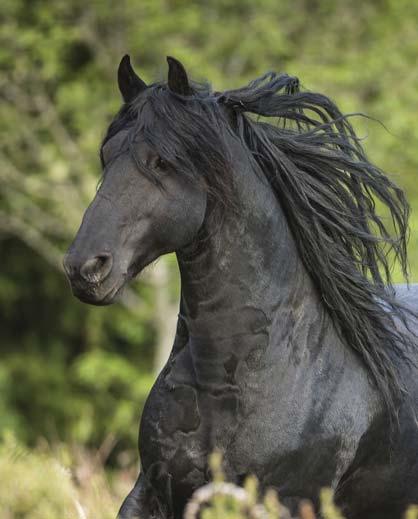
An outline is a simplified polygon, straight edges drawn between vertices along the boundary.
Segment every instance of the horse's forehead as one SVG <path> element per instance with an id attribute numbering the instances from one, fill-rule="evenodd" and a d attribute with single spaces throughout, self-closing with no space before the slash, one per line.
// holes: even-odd
<path id="1" fill-rule="evenodd" d="M 102 147 L 102 151 L 103 157 L 106 163 L 106 159 L 110 158 L 114 153 L 119 151 L 127 138 L 129 133 L 129 129 L 122 129 L 110 138 L 104 143 Z"/>

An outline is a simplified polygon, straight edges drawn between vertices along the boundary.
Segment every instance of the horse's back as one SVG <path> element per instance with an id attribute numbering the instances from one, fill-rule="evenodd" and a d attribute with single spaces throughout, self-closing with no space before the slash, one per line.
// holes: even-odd
<path id="1" fill-rule="evenodd" d="M 394 286 L 396 299 L 405 309 L 405 322 L 407 323 L 408 331 L 406 330 L 404 325 L 399 321 L 399 326 L 403 332 L 412 334 L 412 342 L 415 342 L 417 346 L 417 351 L 413 351 L 409 352 L 418 360 L 418 283 L 416 284 L 399 284 Z"/>
<path id="2" fill-rule="evenodd" d="M 416 309 L 418 312 L 418 282 L 413 284 L 398 284 L 394 286 L 396 294 L 396 298 L 402 303 L 406 305 L 412 309 Z"/>
<path id="3" fill-rule="evenodd" d="M 409 285 L 395 285 L 397 299 L 407 310 L 405 314 L 407 329 L 403 323 L 399 322 L 399 327 L 403 333 L 410 334 L 411 343 L 411 347 L 405 352 L 405 356 L 410 359 L 411 363 L 403 362 L 400 358 L 398 361 L 400 370 L 399 371 L 403 379 L 403 384 L 408 393 L 407 401 L 410 408 L 411 404 L 414 412 L 418 415 L 418 317 L 418 284 L 413 284 Z M 412 422 L 416 423 L 415 416 Z"/>

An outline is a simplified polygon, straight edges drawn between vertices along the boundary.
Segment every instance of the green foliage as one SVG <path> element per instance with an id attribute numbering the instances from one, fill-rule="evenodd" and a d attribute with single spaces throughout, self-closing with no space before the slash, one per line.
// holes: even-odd
<path id="1" fill-rule="evenodd" d="M 132 287 L 123 305 L 106 308 L 91 308 L 77 302 L 71 295 L 60 268 L 62 255 L 76 231 L 84 209 L 93 195 L 100 175 L 97 149 L 107 123 L 120 104 L 114 73 L 121 56 L 129 51 L 142 77 L 149 82 L 166 74 L 165 56 L 169 53 L 183 60 L 194 79 L 211 79 L 216 89 L 240 85 L 271 68 L 299 76 L 305 87 L 330 95 L 344 111 L 361 111 L 381 120 L 390 131 L 371 121 L 360 120 L 355 124 L 361 135 L 370 135 L 365 143 L 370 156 L 382 168 L 396 175 L 400 184 L 406 188 L 413 207 L 418 205 L 417 107 L 418 3 L 413 0 L 389 0 L 364 2 L 248 0 L 214 0 L 206 3 L 180 0 L 122 0 L 116 4 L 107 2 L 3 0 L 1 4 L 0 51 L 0 255 L 1 259 L 0 282 L 0 429 L 12 429 L 25 443 L 34 444 L 39 436 L 96 445 L 111 433 L 119 439 L 118 451 L 135 448 L 139 414 L 152 380 L 162 324 L 155 321 L 157 305 L 154 286 L 146 277 Z M 418 277 L 418 217 L 413 212 L 410 251 L 413 279 Z M 175 301 L 178 288 L 178 279 L 169 259 L 168 300 Z"/>
<path id="2" fill-rule="evenodd" d="M 53 451 L 45 444 L 31 450 L 25 448 L 10 435 L 5 435 L 0 442 L 0 476 L 2 483 L 0 489 L 1 519 L 96 519 L 114 519 L 123 497 L 128 492 L 129 474 L 123 471 L 111 478 L 105 474 L 103 464 L 98 457 L 86 452 L 71 451 L 66 447 L 57 447 Z"/>
<path id="3" fill-rule="evenodd" d="M 80 429 L 76 436 L 79 442 L 87 443 L 92 437 L 98 444 L 104 431 L 110 431 L 118 437 L 120 441 L 127 440 L 131 445 L 137 440 L 137 430 L 139 422 L 139 410 L 142 406 L 151 387 L 153 380 L 152 374 L 144 374 L 134 365 L 118 354 L 96 350 L 77 357 L 73 367 L 73 373 L 76 381 L 80 386 L 82 393 L 90 395 L 90 401 L 84 403 L 84 418 L 79 424 Z"/>
<path id="4" fill-rule="evenodd" d="M 141 312 L 136 316 L 118 306 L 100 311 L 77 302 L 72 296 L 62 275 L 45 267 L 44 263 L 20 244 L 6 239 L 0 285 L 4 291 L 4 297 L 0 297 L 0 313 L 7 324 L 2 326 L 0 381 L 1 393 L 0 429 L 14 430 L 20 438 L 29 444 L 36 442 L 39 436 L 99 446 L 107 434 L 116 434 L 119 440 L 118 449 L 134 448 L 136 442 L 140 411 L 153 381 L 152 368 L 152 351 L 153 333 L 152 326 L 141 323 Z"/>
<path id="5" fill-rule="evenodd" d="M 0 476 L 2 483 L 0 490 L 0 500 L 2 511 L 2 518 L 7 519 L 55 519 L 59 517 L 63 519 L 72 519 L 81 515 L 77 514 L 76 501 L 76 495 L 73 488 L 69 472 L 54 459 L 46 456 L 42 453 L 32 453 L 15 444 L 9 437 L 1 446 L 0 453 Z"/>

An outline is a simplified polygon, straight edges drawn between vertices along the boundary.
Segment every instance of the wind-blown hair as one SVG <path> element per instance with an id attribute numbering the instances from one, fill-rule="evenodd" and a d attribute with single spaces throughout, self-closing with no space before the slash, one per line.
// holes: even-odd
<path id="1" fill-rule="evenodd" d="M 208 87 L 194 86 L 194 94 L 188 97 L 174 94 L 163 84 L 152 85 L 132 103 L 124 106 L 110 127 L 105 141 L 124 127 L 133 127 L 132 136 L 139 132 L 174 169 L 204 183 L 210 193 L 226 208 L 230 206 L 233 159 L 226 144 L 225 132 L 232 131 L 237 135 L 269 182 L 282 206 L 302 260 L 316 287 L 326 308 L 347 344 L 356 351 L 371 374 L 391 414 L 395 416 L 403 388 L 397 366 L 400 361 L 407 361 L 407 352 L 413 346 L 408 331 L 402 332 L 394 323 L 399 319 L 405 323 L 405 309 L 395 300 L 391 275 L 391 256 L 399 260 L 403 274 L 407 277 L 407 242 L 409 207 L 403 192 L 378 168 L 369 161 L 349 121 L 329 98 L 323 95 L 299 90 L 298 80 L 285 74 L 268 73 L 242 88 L 213 94 Z M 386 219 L 377 213 L 377 205 L 391 217 Z M 274 124 L 265 121 L 272 117 Z"/>

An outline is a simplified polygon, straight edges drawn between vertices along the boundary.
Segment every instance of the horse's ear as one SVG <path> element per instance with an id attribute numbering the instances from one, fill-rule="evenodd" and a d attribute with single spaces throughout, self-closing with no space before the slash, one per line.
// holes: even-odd
<path id="1" fill-rule="evenodd" d="M 137 76 L 131 65 L 129 55 L 124 55 L 119 65 L 118 70 L 118 83 L 120 91 L 125 102 L 129 102 L 133 100 L 139 93 L 147 88 L 146 83 Z"/>
<path id="2" fill-rule="evenodd" d="M 170 90 L 175 93 L 185 96 L 191 95 L 194 93 L 189 83 L 188 79 L 187 74 L 183 65 L 179 61 L 172 57 L 167 56 L 167 61 L 169 66 L 168 75 L 168 85 Z"/>

